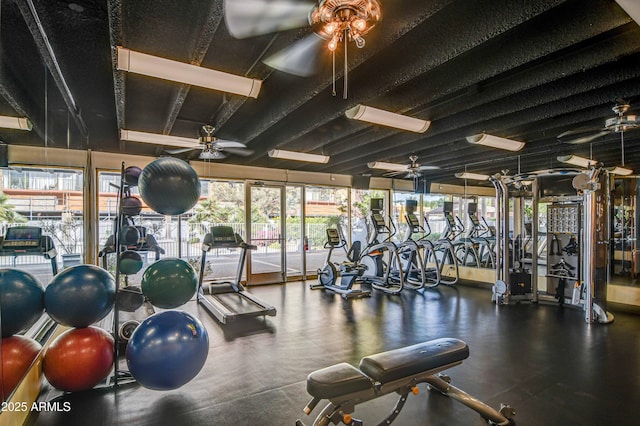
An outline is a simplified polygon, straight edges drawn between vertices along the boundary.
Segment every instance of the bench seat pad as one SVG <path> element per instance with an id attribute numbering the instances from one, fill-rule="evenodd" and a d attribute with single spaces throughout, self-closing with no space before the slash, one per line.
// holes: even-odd
<path id="1" fill-rule="evenodd" d="M 371 380 L 355 367 L 347 363 L 340 363 L 312 372 L 307 379 L 307 392 L 311 395 L 323 399 L 328 399 L 351 393 L 365 390 L 371 388 L 372 384 Z"/>
<path id="2" fill-rule="evenodd" d="M 361 371 L 368 376 L 378 382 L 385 383 L 411 376 L 464 360 L 469 357 L 469 350 L 467 344 L 459 339 L 449 338 L 441 338 L 430 341 L 380 353 L 362 358 L 359 366 Z"/>

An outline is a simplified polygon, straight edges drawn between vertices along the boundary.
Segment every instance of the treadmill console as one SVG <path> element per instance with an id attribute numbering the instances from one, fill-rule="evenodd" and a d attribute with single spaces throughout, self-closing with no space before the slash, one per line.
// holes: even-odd
<path id="1" fill-rule="evenodd" d="M 228 226 L 215 226 L 211 228 L 210 234 L 212 239 L 211 243 L 215 246 L 226 245 L 239 245 L 242 241 L 239 237 L 234 231 L 232 227 Z"/>
<path id="2" fill-rule="evenodd" d="M 33 227 L 26 226 L 22 227 L 12 227 L 7 229 L 1 246 L 2 250 L 23 250 L 40 251 L 40 244 L 42 233 L 42 229 L 38 227 Z"/>

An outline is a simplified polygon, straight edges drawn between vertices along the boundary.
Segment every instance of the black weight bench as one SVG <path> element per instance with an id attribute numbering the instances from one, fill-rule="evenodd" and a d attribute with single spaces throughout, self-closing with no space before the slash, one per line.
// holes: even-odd
<path id="1" fill-rule="evenodd" d="M 511 417 L 515 414 L 512 408 L 503 404 L 499 412 L 459 389 L 451 385 L 448 377 L 437 373 L 460 364 L 469 356 L 469 348 L 465 342 L 452 338 L 441 338 L 435 340 L 384 352 L 362 358 L 358 368 L 346 363 L 340 363 L 312 372 L 307 378 L 307 391 L 313 398 L 304 409 L 305 414 L 309 415 L 321 400 L 329 401 L 315 420 L 313 425 L 343 424 L 355 426 L 362 425 L 362 421 L 352 418 L 356 405 L 393 392 L 398 393 L 400 397 L 392 411 L 380 424 L 388 425 L 397 417 L 404 405 L 409 393 L 418 394 L 418 383 L 427 383 L 429 387 L 455 399 L 479 413 L 491 425 L 508 425 L 513 424 Z M 297 425 L 302 426 L 302 421 L 298 420 Z"/>

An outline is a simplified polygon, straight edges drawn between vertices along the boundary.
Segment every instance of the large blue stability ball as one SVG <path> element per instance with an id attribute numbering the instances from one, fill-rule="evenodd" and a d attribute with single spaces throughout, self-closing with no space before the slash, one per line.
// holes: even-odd
<path id="1" fill-rule="evenodd" d="M 104 269 L 94 265 L 83 264 L 68 268 L 53 277 L 46 288 L 44 296 L 45 307 L 50 317 L 55 321 L 60 324 L 72 327 L 86 327 L 105 317 L 111 310 L 115 302 L 116 286 L 115 279 Z"/>
<path id="2" fill-rule="evenodd" d="M 191 299 L 194 295 L 197 289 L 198 283 L 198 278 L 195 271 L 191 265 L 184 260 L 177 258 L 165 258 L 157 261 L 152 264 L 144 271 L 141 282 L 141 286 L 142 292 L 152 305 L 160 308 L 167 309 L 175 308 L 182 305 Z"/>
<path id="3" fill-rule="evenodd" d="M 29 273 L 21 270 L 6 268 L 8 269 L 0 269 L 0 321 L 2 332 L 2 337 L 8 337 L 19 332 L 24 331 L 34 324 L 40 317 L 44 310 L 44 287 L 36 277 Z"/>
<path id="4" fill-rule="evenodd" d="M 138 182 L 140 195 L 148 207 L 161 214 L 168 215 L 179 215 L 191 209 L 197 202 L 200 196 L 201 188 L 199 177 L 194 169 L 186 162 L 180 159 L 169 157 L 161 157 L 150 163 L 142 170 Z"/>
<path id="5" fill-rule="evenodd" d="M 207 358 L 209 342 L 206 330 L 200 321 L 188 313 L 180 311 L 163 311 L 147 318 L 135 329 L 127 345 L 125 354 L 128 367 L 131 374 L 144 387 L 156 390 L 169 390 L 179 388 L 191 380 L 200 372 Z"/>

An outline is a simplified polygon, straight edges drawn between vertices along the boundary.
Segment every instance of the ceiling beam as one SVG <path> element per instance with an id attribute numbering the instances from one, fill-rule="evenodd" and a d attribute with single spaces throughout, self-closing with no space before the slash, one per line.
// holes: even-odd
<path id="1" fill-rule="evenodd" d="M 80 111 L 80 107 L 76 102 L 73 95 L 70 90 L 62 72 L 55 53 L 32 0 L 24 0 L 15 2 L 31 34 L 40 54 L 50 73 L 56 86 L 62 97 L 80 133 L 85 140 L 89 138 L 89 132 Z"/>
<path id="2" fill-rule="evenodd" d="M 367 35 L 367 46 L 362 49 L 351 49 L 349 64 L 350 73 L 389 46 L 399 38 L 421 24 L 430 17 L 437 14 L 454 1 L 452 0 L 438 0 L 430 2 L 415 2 L 405 5 L 397 11 L 398 15 L 384 14 L 385 26 L 391 30 L 376 33 L 377 29 Z M 285 93 L 279 93 L 276 100 L 272 99 L 264 107 L 268 113 L 258 114 L 247 132 L 236 137 L 246 143 L 252 143 L 253 140 L 266 133 L 275 125 L 295 111 L 314 99 L 320 93 L 329 89 L 333 82 L 331 74 L 327 73 L 312 78 L 298 79 L 296 83 L 297 87 Z M 342 74 L 339 69 L 335 77 L 339 79 Z M 246 123 L 242 124 L 243 131 L 247 129 Z"/>
<path id="3" fill-rule="evenodd" d="M 220 24 L 223 14 L 222 0 L 211 1 L 208 11 L 206 19 L 197 39 L 193 40 L 188 49 L 189 55 L 189 62 L 191 65 L 200 66 L 208 51 L 214 36 Z M 172 130 L 179 113 L 190 90 L 191 85 L 185 84 L 180 84 L 175 93 L 163 127 L 163 134 L 170 134 Z"/>
<path id="4" fill-rule="evenodd" d="M 454 3 L 449 6 L 446 14 L 436 14 L 420 25 L 420 31 L 411 31 L 404 35 L 402 43 L 389 52 L 385 60 L 398 65 L 382 74 L 375 63 L 365 64 L 351 73 L 353 83 L 349 102 L 322 102 L 315 100 L 308 102 L 295 113 L 305 117 L 298 125 L 294 125 L 278 132 L 278 138 L 274 138 L 268 131 L 251 145 L 257 152 L 248 163 L 257 162 L 269 149 L 283 145 L 304 135 L 309 132 L 309 127 L 301 123 L 311 121 L 316 124 L 311 128 L 317 128 L 341 116 L 346 108 L 384 96 L 397 86 L 408 82 L 440 66 L 487 41 L 498 36 L 547 11 L 561 4 L 561 0 L 548 0 L 531 3 L 485 0 L 470 5 L 465 2 Z M 456 34 L 452 35 L 447 29 L 451 28 L 450 16 L 456 16 L 460 25 L 456 27 Z"/>

